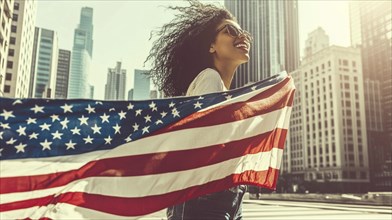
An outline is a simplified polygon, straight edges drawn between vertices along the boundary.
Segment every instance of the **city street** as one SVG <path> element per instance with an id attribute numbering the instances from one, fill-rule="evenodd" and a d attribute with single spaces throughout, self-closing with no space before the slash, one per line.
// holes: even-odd
<path id="1" fill-rule="evenodd" d="M 373 206 L 341 204 L 306 202 L 280 201 L 263 200 L 245 200 L 243 209 L 244 215 L 244 220 L 283 219 L 331 219 L 342 219 L 346 220 L 350 219 L 357 220 L 362 219 L 367 220 L 369 219 L 376 220 L 380 219 L 391 220 L 392 216 L 392 212 L 391 207 L 383 206 Z M 144 217 L 140 219 L 145 220 L 161 220 L 166 219 L 165 214 L 165 210 Z"/>

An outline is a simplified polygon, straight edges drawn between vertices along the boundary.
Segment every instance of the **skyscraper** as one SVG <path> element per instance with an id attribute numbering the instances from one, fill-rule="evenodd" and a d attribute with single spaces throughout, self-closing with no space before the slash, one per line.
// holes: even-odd
<path id="1" fill-rule="evenodd" d="M 9 91 L 10 90 L 9 86 L 5 87 L 4 84 L 6 76 L 6 69 L 8 65 L 7 62 L 8 48 L 11 43 L 15 44 L 15 38 L 11 39 L 10 40 L 11 26 L 12 20 L 11 20 L 13 12 L 13 7 L 14 1 L 12 0 L 6 0 L 4 1 L 0 1 L 0 20 L 2 21 L 2 25 L 0 27 L 0 96 L 4 96 L 3 90 Z"/>
<path id="2" fill-rule="evenodd" d="M 12 42 L 10 43 L 8 51 L 7 66 L 5 85 L 7 89 L 4 93 L 4 97 L 16 97 L 27 98 L 29 94 L 29 83 L 31 71 L 31 64 L 34 39 L 34 34 L 36 15 L 37 1 L 29 1 L 15 0 L 14 5 L 14 10 L 12 19 L 11 34 Z"/>
<path id="3" fill-rule="evenodd" d="M 250 61 L 246 64 L 240 66 L 237 71 L 232 83 L 232 88 L 237 88 L 247 84 L 261 80 L 281 71 L 285 70 L 289 72 L 295 70 L 299 64 L 299 46 L 298 23 L 298 14 L 297 1 L 252 1 L 230 0 L 225 0 L 225 7 L 231 11 L 238 20 L 241 27 L 253 34 L 254 40 L 252 43 L 250 51 Z"/>
<path id="4" fill-rule="evenodd" d="M 361 48 L 364 80 L 366 111 L 366 121 L 368 133 L 368 141 L 370 156 L 370 163 L 372 182 L 372 190 L 390 190 L 392 186 L 392 172 L 389 171 L 392 169 L 392 73 L 392 20 L 391 16 L 392 12 L 392 4 L 388 1 L 352 1 L 349 6 L 350 12 L 350 19 L 351 41 L 352 46 Z"/>
<path id="5" fill-rule="evenodd" d="M 107 78 L 107 82 L 105 86 L 105 100 L 124 100 L 126 99 L 125 95 L 126 91 L 126 71 L 125 69 L 121 69 L 121 62 L 117 62 L 116 67 L 114 68 L 110 68 L 108 69 Z"/>
<path id="6" fill-rule="evenodd" d="M 297 88 L 290 124 L 289 134 L 290 144 L 286 146 L 283 161 L 283 170 L 297 180 L 301 179 L 316 184 L 316 188 L 325 192 L 364 192 L 368 190 L 369 178 L 368 150 L 367 145 L 367 135 L 365 122 L 365 105 L 360 50 L 356 48 L 333 46 L 326 45 L 326 47 L 305 56 L 298 70 L 291 72 Z M 310 37 L 316 45 L 325 43 L 325 37 L 319 29 L 316 35 L 321 38 Z M 319 38 L 322 42 L 316 42 Z"/>
<path id="7" fill-rule="evenodd" d="M 60 49 L 58 55 L 57 78 L 56 81 L 55 98 L 59 98 L 63 99 L 67 98 L 69 77 L 70 67 L 71 51 L 67 50 Z"/>
<path id="8" fill-rule="evenodd" d="M 83 7 L 81 11 L 80 22 L 78 26 L 74 32 L 74 39 L 72 52 L 71 67 L 69 84 L 68 91 L 68 98 L 89 98 L 90 88 L 88 81 L 89 72 L 93 49 L 93 9 L 88 7 Z"/>
<path id="9" fill-rule="evenodd" d="M 149 79 L 147 74 L 146 76 L 147 71 L 135 69 L 134 76 L 134 83 L 133 96 L 133 100 L 141 100 L 150 99 L 150 77 Z"/>
<path id="10" fill-rule="evenodd" d="M 56 81 L 58 57 L 58 39 L 56 31 L 36 27 L 35 30 L 34 37 L 33 54 L 31 66 L 29 97 L 38 98 L 54 98 L 55 93 Z"/>

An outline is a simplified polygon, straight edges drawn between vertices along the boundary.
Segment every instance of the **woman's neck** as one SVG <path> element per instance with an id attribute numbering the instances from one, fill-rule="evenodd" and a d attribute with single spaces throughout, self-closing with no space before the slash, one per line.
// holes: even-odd
<path id="1" fill-rule="evenodd" d="M 231 64 L 231 65 L 227 63 L 221 63 L 215 62 L 214 64 L 214 68 L 217 70 L 221 77 L 223 82 L 224 82 L 225 87 L 229 90 L 233 77 L 238 66 L 238 65 Z"/>

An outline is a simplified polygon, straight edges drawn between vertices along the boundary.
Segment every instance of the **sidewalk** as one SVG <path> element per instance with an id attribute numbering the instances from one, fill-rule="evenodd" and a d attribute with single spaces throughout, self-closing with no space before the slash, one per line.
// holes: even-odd
<path id="1" fill-rule="evenodd" d="M 378 193 L 358 194 L 317 194 L 311 193 L 307 194 L 291 193 L 280 193 L 260 194 L 259 199 L 264 200 L 278 200 L 297 201 L 318 202 L 333 203 L 348 204 L 369 205 L 388 206 L 392 206 L 392 192 L 386 192 L 382 193 Z M 249 197 L 251 199 L 256 199 L 256 194 L 250 194 Z"/>

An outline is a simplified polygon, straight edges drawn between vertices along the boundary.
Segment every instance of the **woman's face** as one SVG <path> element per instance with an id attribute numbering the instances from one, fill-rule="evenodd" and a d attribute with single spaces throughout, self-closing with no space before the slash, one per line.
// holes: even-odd
<path id="1" fill-rule="evenodd" d="M 230 62 L 231 63 L 237 65 L 248 62 L 250 58 L 249 56 L 250 44 L 251 39 L 249 34 L 243 32 L 239 25 L 235 21 L 226 19 L 221 22 L 216 28 L 217 34 L 214 42 L 211 44 L 210 51 L 216 61 Z"/>

